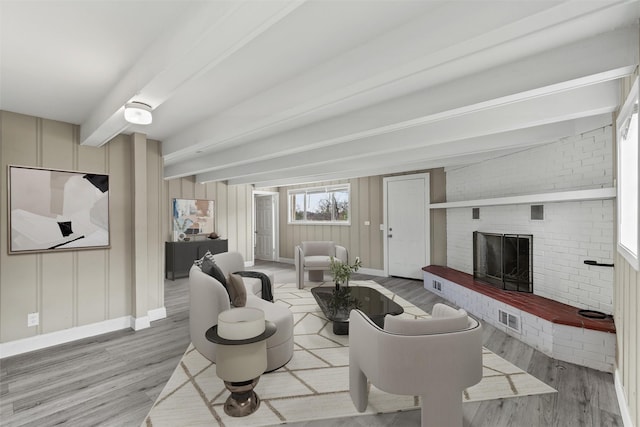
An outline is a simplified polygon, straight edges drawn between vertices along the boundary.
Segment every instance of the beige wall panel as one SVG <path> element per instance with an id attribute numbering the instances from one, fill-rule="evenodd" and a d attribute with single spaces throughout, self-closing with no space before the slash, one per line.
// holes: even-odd
<path id="1" fill-rule="evenodd" d="M 2 111 L 2 144 L 3 160 L 6 164 L 30 166 L 40 166 L 39 147 L 37 143 L 38 127 L 39 119 L 32 117 L 14 113 Z M 6 175 L 6 165 L 2 173 Z"/>
<path id="2" fill-rule="evenodd" d="M 131 149 L 130 138 L 122 135 L 115 138 L 106 145 L 109 157 L 110 193 L 110 231 L 111 249 L 109 253 L 109 287 L 108 302 L 109 318 L 116 318 L 132 314 L 132 271 L 133 255 L 132 238 L 133 234 L 132 225 L 133 217 L 132 198 Z"/>
<path id="3" fill-rule="evenodd" d="M 370 237 L 371 250 L 370 268 L 384 270 L 383 239 L 383 233 L 380 229 L 380 224 L 384 223 L 383 212 L 383 181 L 381 176 L 370 177 L 369 202 L 369 216 L 370 226 L 367 227 Z"/>
<path id="4" fill-rule="evenodd" d="M 226 184 L 217 182 L 216 185 L 216 192 L 217 196 L 216 203 L 216 211 L 218 218 L 216 222 L 219 229 L 217 232 L 221 238 L 229 240 L 227 211 L 228 201 L 227 202 L 228 187 Z"/>
<path id="5" fill-rule="evenodd" d="M 638 401 L 639 397 L 638 392 L 639 379 L 638 370 L 638 364 L 640 361 L 640 344 L 638 339 L 640 327 L 638 328 L 640 317 L 638 314 L 638 302 L 640 302 L 638 288 L 638 283 L 637 276 L 634 269 L 627 265 L 629 272 L 627 281 L 629 290 L 629 301 L 635 301 L 634 308 L 628 310 L 629 315 L 628 324 L 637 326 L 627 329 L 630 331 L 627 343 L 629 350 L 629 371 L 630 371 L 628 388 L 630 392 L 630 407 L 632 416 L 635 421 L 635 425 L 638 425 L 639 412 Z"/>
<path id="6" fill-rule="evenodd" d="M 360 225 L 364 219 L 363 215 L 367 215 L 366 211 L 361 213 L 361 201 L 365 196 L 361 194 L 361 190 L 360 185 L 361 179 L 354 179 L 349 181 L 350 183 L 350 194 L 351 222 L 350 226 L 342 227 L 345 232 L 345 240 L 339 240 L 341 245 L 347 248 L 349 259 L 349 261 L 354 260 L 356 256 L 360 256 L 364 266 L 369 267 L 367 256 L 363 253 L 361 245 L 360 232 L 361 232 Z"/>
<path id="7" fill-rule="evenodd" d="M 189 177 L 185 177 L 181 179 L 182 187 L 181 194 L 181 198 L 190 199 L 195 199 L 195 189 L 196 185 L 202 185 L 200 184 L 196 184 L 194 175 Z"/>
<path id="8" fill-rule="evenodd" d="M 147 277 L 149 282 L 148 291 L 148 300 L 147 304 L 149 309 L 164 307 L 164 250 L 163 213 L 170 204 L 163 198 L 162 184 L 163 164 L 160 143 L 156 141 L 147 140 L 147 147 L 147 262 L 148 272 Z"/>
<path id="9" fill-rule="evenodd" d="M 616 250 L 615 271 L 614 317 L 617 335 L 616 364 L 627 404 L 627 408 L 633 425 L 640 426 L 640 372 L 639 368 L 640 362 L 640 317 L 637 312 L 640 305 L 640 275 Z M 637 69 L 633 75 L 621 80 L 621 101 L 626 98 L 638 73 Z M 617 164 L 614 160 L 614 170 Z"/>
<path id="10" fill-rule="evenodd" d="M 640 362 L 640 332 L 638 310 L 640 303 L 640 293 L 637 289 L 640 285 L 640 274 L 631 267 L 621 255 L 616 254 L 616 303 L 615 317 L 617 332 L 617 366 L 619 370 L 631 418 L 635 425 L 640 425 L 639 389 L 639 373 L 638 366 Z"/>
<path id="11" fill-rule="evenodd" d="M 77 145 L 77 154 L 79 169 L 84 171 L 103 174 L 108 173 L 108 159 L 106 150 L 94 147 Z M 75 139 L 77 140 L 77 135 Z"/>
<path id="12" fill-rule="evenodd" d="M 204 198 L 208 200 L 214 200 L 214 202 L 217 198 L 217 187 L 216 183 L 210 182 L 211 183 L 206 183 L 204 186 Z M 214 203 L 214 207 L 215 209 L 215 205 Z"/>
<path id="13" fill-rule="evenodd" d="M 630 267 L 623 257 L 619 257 L 619 269 L 622 282 L 622 312 L 623 316 L 616 322 L 625 325 L 618 333 L 619 339 L 622 339 L 621 348 L 624 356 L 622 359 L 622 375 L 627 402 L 632 403 L 630 398 L 633 391 L 630 387 L 632 372 L 632 364 L 633 351 L 629 345 L 630 335 L 633 329 L 632 327 L 626 327 L 626 325 L 631 326 L 630 318 L 632 306 L 630 304 L 630 285 L 631 281 L 630 272 Z"/>
<path id="14" fill-rule="evenodd" d="M 207 189 L 207 185 L 209 184 L 195 184 L 194 187 L 194 199 L 207 199 L 206 195 Z"/>
<path id="15" fill-rule="evenodd" d="M 356 245 L 353 239 L 350 243 L 352 247 L 358 247 L 358 253 L 354 252 L 350 258 L 352 260 L 359 255 L 364 265 L 370 267 L 372 258 L 369 230 L 370 226 L 365 226 L 364 221 L 370 221 L 370 203 L 369 182 L 369 178 L 361 178 L 357 180 L 359 197 L 358 198 L 358 218 L 354 217 L 355 223 L 353 221 L 351 225 L 357 232 L 356 238 L 360 237 Z M 354 202 L 354 208 L 356 205 Z"/>
<path id="16" fill-rule="evenodd" d="M 446 241 L 446 209 L 435 209 L 431 211 L 431 265 L 439 265 L 446 266 L 447 259 L 446 256 L 447 251 L 446 250 L 447 246 Z"/>
<path id="17" fill-rule="evenodd" d="M 2 185 L 0 191 L 0 225 L 1 229 L 0 250 L 0 342 L 6 342 L 33 336 L 39 332 L 37 327 L 27 327 L 27 313 L 36 312 L 40 309 L 38 304 L 40 271 L 39 267 L 40 255 L 31 254 L 9 255 L 7 251 L 8 239 L 8 192 L 7 165 L 38 166 L 38 119 L 31 117 L 3 111 L 0 114 L 0 140 L 1 160 L 0 181 Z"/>
<path id="18" fill-rule="evenodd" d="M 235 236 L 237 230 L 238 222 L 238 214 L 237 210 L 238 206 L 237 197 L 237 192 L 236 187 L 232 186 L 227 188 L 227 204 L 226 209 L 227 225 L 227 229 L 228 247 L 229 251 L 238 251 L 238 243 L 237 239 L 232 239 L 232 236 Z"/>
<path id="19" fill-rule="evenodd" d="M 281 191 L 278 189 L 279 216 L 278 218 L 279 240 L 279 250 L 276 258 L 287 258 L 286 254 L 290 252 L 293 256 L 293 246 L 294 246 L 292 234 L 287 232 L 288 230 L 287 224 L 288 220 L 288 209 L 286 191 Z"/>
<path id="20" fill-rule="evenodd" d="M 0 342 L 6 342 L 33 336 L 39 331 L 37 327 L 27 327 L 27 313 L 37 312 L 41 309 L 38 303 L 40 271 L 38 267 L 39 255 L 32 254 L 8 256 L 3 250 L 2 259 L 0 290 Z"/>
<path id="21" fill-rule="evenodd" d="M 446 175 L 443 168 L 437 168 L 429 171 L 430 175 L 430 202 L 433 203 L 446 202 Z"/>
<path id="22" fill-rule="evenodd" d="M 77 324 L 74 326 L 80 326 L 103 321 L 108 319 L 107 308 L 107 298 L 109 271 L 108 264 L 110 250 L 96 249 L 98 250 L 77 251 L 77 299 L 78 303 L 77 308 Z"/>
<path id="23" fill-rule="evenodd" d="M 630 393 L 632 393 L 630 386 L 632 371 L 631 362 L 632 364 L 633 351 L 629 345 L 630 338 L 633 328 L 629 327 L 625 327 L 621 333 L 623 344 L 624 357 L 623 360 L 623 379 L 628 402 L 630 399 Z M 631 326 L 630 319 L 630 310 L 632 307 L 626 302 L 631 301 L 630 296 L 630 266 L 622 258 L 623 262 L 620 266 L 622 272 L 622 276 L 623 312 L 622 322 L 626 325 Z"/>
<path id="24" fill-rule="evenodd" d="M 75 150 L 77 144 L 75 140 L 75 126 L 70 124 L 48 120 L 41 120 L 42 160 L 42 166 L 47 168 L 67 170 L 72 170 L 85 171 L 75 164 L 76 157 Z"/>
<path id="25" fill-rule="evenodd" d="M 253 239 L 251 234 L 253 226 L 253 214 L 252 191 L 252 187 L 245 185 L 237 186 L 238 196 L 238 221 L 237 232 L 238 250 L 243 256 L 245 261 L 254 262 L 254 254 Z"/>
<path id="26" fill-rule="evenodd" d="M 247 232 L 247 224 L 250 231 L 252 226 L 251 215 L 251 204 L 247 204 L 247 186 L 236 185 L 231 187 L 236 195 L 236 211 L 235 209 L 236 227 L 235 232 L 237 245 L 235 250 L 242 254 L 245 261 L 252 261 L 253 259 L 252 251 L 248 251 L 248 247 L 252 244 L 246 240 L 249 234 Z"/>
<path id="27" fill-rule="evenodd" d="M 48 333 L 74 327 L 74 307 L 77 303 L 75 291 L 77 284 L 77 273 L 74 259 L 77 253 L 73 252 L 49 253 L 42 254 L 42 273 L 40 322 L 42 326 L 41 333 Z"/>
<path id="28" fill-rule="evenodd" d="M 447 260 L 446 256 L 447 250 L 446 225 L 446 210 L 442 209 L 431 210 L 431 264 L 438 265 L 446 265 Z M 446 202 L 446 177 L 443 167 L 430 171 L 430 189 L 431 193 L 430 200 L 431 203 Z"/>

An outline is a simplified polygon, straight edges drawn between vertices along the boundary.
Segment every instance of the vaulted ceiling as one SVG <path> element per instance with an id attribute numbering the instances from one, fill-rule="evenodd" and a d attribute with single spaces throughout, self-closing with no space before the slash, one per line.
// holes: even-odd
<path id="1" fill-rule="evenodd" d="M 476 162 L 607 125 L 620 102 L 620 79 L 634 72 L 638 64 L 640 3 L 636 0 L 551 1 L 537 0 L 501 1 L 316 0 L 224 1 L 0 1 L 0 109 L 79 124 L 81 145 L 102 146 L 119 133 L 141 132 L 162 143 L 166 178 L 196 175 L 196 180 L 272 186 L 382 174 Z M 151 105 L 155 121 L 149 126 L 130 125 L 123 118 L 123 105 L 133 100 Z"/>

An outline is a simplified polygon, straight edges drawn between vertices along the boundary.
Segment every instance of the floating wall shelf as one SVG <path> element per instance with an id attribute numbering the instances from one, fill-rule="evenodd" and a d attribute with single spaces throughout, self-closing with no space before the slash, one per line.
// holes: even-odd
<path id="1" fill-rule="evenodd" d="M 526 195 L 472 200 L 451 202 L 433 203 L 429 205 L 430 209 L 439 209 L 504 205 L 525 204 L 534 204 L 558 202 L 564 202 L 594 200 L 612 199 L 616 197 L 616 189 L 613 187 L 605 188 L 582 190 L 576 190 L 560 192 L 546 193 Z"/>

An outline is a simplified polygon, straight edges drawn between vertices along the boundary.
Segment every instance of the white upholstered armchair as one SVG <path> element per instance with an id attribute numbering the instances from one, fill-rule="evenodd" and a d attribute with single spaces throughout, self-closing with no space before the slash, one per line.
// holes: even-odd
<path id="1" fill-rule="evenodd" d="M 407 319 L 386 315 L 384 330 L 379 327 L 359 310 L 352 310 L 350 314 L 349 334 L 350 348 L 350 394 L 356 409 L 362 413 L 368 405 L 368 381 L 381 390 L 394 394 L 420 396 L 422 427 L 463 427 L 462 394 L 464 389 L 478 383 L 482 377 L 482 328 L 478 321 L 469 317 L 464 310 L 456 310 L 443 304 L 435 304 L 431 319 Z"/>
<path id="2" fill-rule="evenodd" d="M 195 266 L 191 267 L 189 278 L 190 295 L 189 326 L 191 340 L 195 348 L 205 357 L 213 362 L 216 361 L 216 345 L 205 337 L 206 330 L 218 323 L 218 314 L 231 308 L 229 294 L 222 283 L 213 277 L 203 272 L 200 267 Z M 294 325 L 292 312 L 283 305 L 273 303 L 262 299 L 262 289 L 260 279 L 245 277 L 241 279 L 246 291 L 246 301 L 244 306 L 262 310 L 265 314 L 265 319 L 275 323 L 278 329 L 275 334 L 267 339 L 267 371 L 278 369 L 289 361 L 293 355 L 294 346 L 293 339 L 293 329 Z M 213 255 L 216 264 L 221 270 L 223 275 L 228 277 L 231 273 L 245 270 L 243 256 L 237 252 L 226 252 Z M 272 294 L 274 281 L 273 275 L 269 275 L 272 287 Z"/>
<path id="3" fill-rule="evenodd" d="M 308 270 L 309 281 L 319 282 L 323 281 L 324 270 L 329 270 L 330 258 L 333 257 L 344 263 L 348 263 L 348 257 L 347 250 L 343 246 L 337 245 L 332 241 L 303 241 L 300 245 L 296 246 L 294 252 L 294 257 L 296 272 L 296 282 L 299 289 L 304 288 L 304 272 Z"/>

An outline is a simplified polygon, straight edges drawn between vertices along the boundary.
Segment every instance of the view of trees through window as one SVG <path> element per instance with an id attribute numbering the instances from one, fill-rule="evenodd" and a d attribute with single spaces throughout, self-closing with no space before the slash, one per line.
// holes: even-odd
<path id="1" fill-rule="evenodd" d="M 343 223 L 349 221 L 349 186 L 339 186 L 341 187 L 321 188 L 312 188 L 300 190 L 293 190 L 289 192 L 290 216 L 290 222 L 338 222 Z"/>

